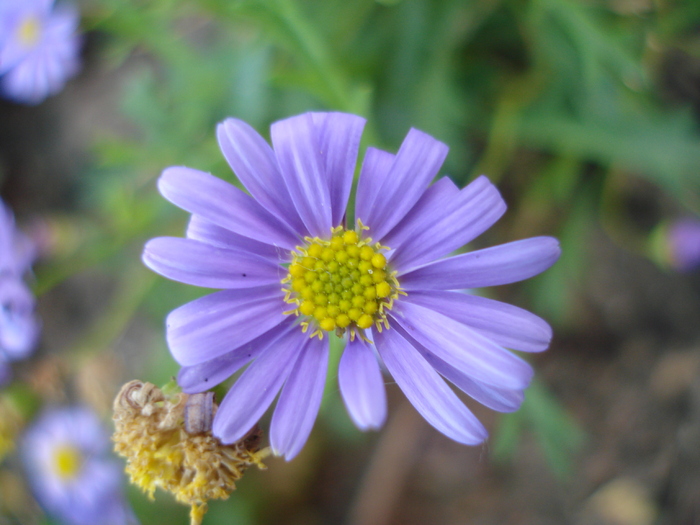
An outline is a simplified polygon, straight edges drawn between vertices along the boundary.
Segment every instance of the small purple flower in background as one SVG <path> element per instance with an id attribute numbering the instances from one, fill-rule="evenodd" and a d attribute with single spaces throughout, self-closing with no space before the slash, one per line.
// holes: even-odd
<path id="1" fill-rule="evenodd" d="M 692 218 L 686 218 L 675 222 L 668 229 L 666 242 L 668 253 L 672 266 L 681 271 L 690 271 L 700 267 L 700 220 Z"/>
<path id="2" fill-rule="evenodd" d="M 36 104 L 61 90 L 68 79 L 77 73 L 80 65 L 79 56 L 80 38 L 77 34 L 79 15 L 75 9 L 66 5 L 60 5 L 54 9 L 53 0 L 0 0 L 0 90 L 6 98 L 22 103 Z"/>
<path id="3" fill-rule="evenodd" d="M 0 199 L 0 384 L 2 384 L 2 378 L 9 379 L 9 371 L 8 362 L 25 358 L 34 350 L 39 332 L 39 325 L 34 314 L 35 300 L 22 278 L 29 270 L 34 257 L 33 243 L 24 235 L 16 229 L 13 215 Z"/>
<path id="4" fill-rule="evenodd" d="M 111 442 L 108 434 L 95 414 L 85 407 L 65 407 L 46 410 L 27 431 L 21 443 L 22 458 L 35 496 L 46 512 L 67 525 L 120 525 L 137 523 L 125 500 L 122 491 L 122 468 L 118 460 L 111 456 Z"/>
<path id="5" fill-rule="evenodd" d="M 339 388 L 351 418 L 360 429 L 379 428 L 386 417 L 386 394 L 378 357 L 414 406 L 432 426 L 459 443 L 476 444 L 486 439 L 487 431 L 441 377 L 446 378 L 470 396 L 492 409 L 506 412 L 518 409 L 533 373 L 529 364 L 504 348 L 530 352 L 546 350 L 552 331 L 544 320 L 520 308 L 462 292 L 467 289 L 511 283 L 532 277 L 550 267 L 561 253 L 556 239 L 537 237 L 454 256 L 449 255 L 487 230 L 507 209 L 497 189 L 483 175 L 460 191 L 447 177 L 431 184 L 447 154 L 448 146 L 412 128 L 396 155 L 368 147 L 359 177 L 353 223 L 347 224 L 348 204 L 364 118 L 340 113 L 306 113 L 271 125 L 272 149 L 256 131 L 240 120 L 230 118 L 217 127 L 221 151 L 249 194 L 209 174 L 185 167 L 166 168 L 157 184 L 163 196 L 192 215 L 185 238 L 156 238 L 145 244 L 144 263 L 167 278 L 198 286 L 224 289 L 178 308 L 167 318 L 167 340 L 174 358 L 183 366 L 177 378 L 185 393 L 207 391 L 250 363 L 224 398 L 213 422 L 213 433 L 227 444 L 242 439 L 280 393 L 269 432 L 273 451 L 290 459 L 300 451 L 309 435 L 320 406 L 328 364 L 328 333 L 348 340 L 338 368 Z"/>

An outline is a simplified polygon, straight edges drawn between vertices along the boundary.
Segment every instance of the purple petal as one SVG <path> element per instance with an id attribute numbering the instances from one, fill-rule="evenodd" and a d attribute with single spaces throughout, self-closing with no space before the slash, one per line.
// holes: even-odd
<path id="1" fill-rule="evenodd" d="M 439 203 L 424 208 L 424 212 L 411 217 L 413 230 L 398 237 L 394 244 L 389 244 L 387 240 L 382 241 L 396 250 L 391 259 L 393 267 L 403 272 L 444 256 L 473 240 L 493 225 L 505 213 L 506 205 L 495 186 L 486 177 L 482 176 L 475 180 L 447 202 Z"/>
<path id="2" fill-rule="evenodd" d="M 362 430 L 376 429 L 382 426 L 386 418 L 387 408 L 386 394 L 381 371 L 376 357 L 371 347 L 359 338 L 347 343 L 339 364 L 338 377 L 340 391 L 349 415 L 357 427 Z"/>
<path id="3" fill-rule="evenodd" d="M 238 119 L 229 118 L 217 126 L 217 136 L 220 148 L 232 169 L 243 185 L 262 206 L 278 218 L 291 226 L 293 230 L 302 236 L 308 233 L 295 208 L 279 169 L 275 155 L 272 149 L 264 139 L 248 124 Z"/>
<path id="4" fill-rule="evenodd" d="M 223 443 L 230 444 L 243 438 L 269 407 L 287 378 L 298 356 L 310 339 L 309 335 L 302 332 L 299 326 L 292 324 L 280 337 L 275 344 L 270 345 L 244 372 L 225 396 L 215 416 L 213 423 L 213 432 Z"/>
<path id="5" fill-rule="evenodd" d="M 277 283 L 271 286 L 221 291 L 199 298 L 176 309 L 169 314 L 166 321 L 166 337 L 173 357 L 183 366 L 195 365 L 223 355 L 263 334 L 283 321 L 286 316 L 282 313 L 285 309 L 284 295 Z"/>
<path id="6" fill-rule="evenodd" d="M 216 225 L 198 215 L 192 215 L 187 228 L 186 236 L 191 239 L 203 242 L 217 247 L 242 250 L 258 255 L 278 263 L 283 263 L 291 261 L 291 254 L 288 250 L 248 238 Z"/>
<path id="7" fill-rule="evenodd" d="M 362 132 L 366 121 L 364 118 L 345 113 L 332 112 L 334 113 L 312 113 L 313 121 L 316 128 L 317 142 L 322 164 L 329 186 L 332 215 L 332 225 L 336 226 L 340 224 L 344 216 L 352 184 Z"/>
<path id="8" fill-rule="evenodd" d="M 399 280 L 403 289 L 428 289 L 449 290 L 466 289 L 507 284 L 527 279 L 544 271 L 555 263 L 561 252 L 558 241 L 550 237 L 534 237 L 451 257 L 428 264 L 401 276 Z"/>
<path id="9" fill-rule="evenodd" d="M 496 388 L 479 382 L 440 359 L 412 338 L 399 326 L 394 327 L 413 347 L 417 349 L 430 365 L 440 374 L 478 402 L 494 410 L 502 412 L 512 412 L 517 410 L 523 402 L 525 392 L 521 389 L 512 390 Z"/>
<path id="10" fill-rule="evenodd" d="M 473 445 L 483 442 L 487 435 L 485 428 L 459 399 L 426 360 L 395 329 L 374 333 L 375 344 L 388 370 L 408 399 L 418 411 L 431 425 L 451 439 L 464 444 Z"/>
<path id="11" fill-rule="evenodd" d="M 144 263 L 154 271 L 172 280 L 206 288 L 225 289 L 247 288 L 275 283 L 279 284 L 284 272 L 280 266 L 262 257 L 239 250 L 224 249 L 190 239 L 169 237 L 161 237 L 150 240 L 146 243 L 142 257 Z"/>
<path id="12" fill-rule="evenodd" d="M 289 316 L 283 322 L 253 340 L 238 347 L 225 354 L 210 360 L 191 366 L 185 366 L 180 369 L 177 380 L 183 391 L 187 393 L 198 393 L 212 388 L 228 378 L 260 354 L 264 350 L 272 344 L 284 333 L 288 330 L 290 324 L 294 324 L 295 320 L 293 316 Z"/>
<path id="13" fill-rule="evenodd" d="M 277 219 L 252 198 L 241 190 L 210 174 L 184 167 L 172 167 L 165 169 L 158 181 L 158 187 L 162 195 L 171 202 L 186 211 L 198 215 L 215 224 L 240 235 L 265 243 L 293 250 L 298 242 L 298 237 L 288 226 Z"/>
<path id="14" fill-rule="evenodd" d="M 273 452 L 277 455 L 284 455 L 288 462 L 298 454 L 307 440 L 317 416 L 322 398 L 328 366 L 328 339 L 310 338 L 298 358 L 283 388 L 271 421 L 270 434 L 270 442 Z"/>
<path id="15" fill-rule="evenodd" d="M 449 147 L 420 131 L 411 129 L 404 140 L 392 166 L 380 186 L 375 188 L 375 194 L 366 196 L 371 203 L 360 207 L 367 213 L 357 217 L 370 228 L 369 235 L 376 240 L 380 240 L 400 221 L 419 199 L 439 170 L 448 152 Z"/>
<path id="16" fill-rule="evenodd" d="M 298 213 L 311 236 L 324 238 L 328 238 L 331 232 L 332 218 L 329 184 L 324 172 L 324 167 L 319 146 L 317 142 L 313 118 L 309 112 L 301 115 L 273 123 L 271 127 L 271 137 L 281 172 Z"/>
<path id="17" fill-rule="evenodd" d="M 442 291 L 412 291 L 404 300 L 436 311 L 472 328 L 501 346 L 527 352 L 538 352 L 548 349 L 552 336 L 552 329 L 543 319 L 521 308 L 497 301 L 460 292 Z"/>
<path id="18" fill-rule="evenodd" d="M 414 339 L 437 357 L 476 380 L 498 388 L 513 389 L 523 389 L 528 385 L 533 374 L 532 368 L 528 363 L 466 326 L 450 318 L 429 309 L 404 301 L 396 302 L 391 312 L 392 320 L 397 323 Z"/>
<path id="19" fill-rule="evenodd" d="M 367 147 L 359 178 L 357 189 L 355 212 L 355 218 L 370 216 L 370 210 L 376 198 L 379 194 L 379 189 L 383 183 L 393 164 L 395 159 L 395 155 L 372 147 Z"/>

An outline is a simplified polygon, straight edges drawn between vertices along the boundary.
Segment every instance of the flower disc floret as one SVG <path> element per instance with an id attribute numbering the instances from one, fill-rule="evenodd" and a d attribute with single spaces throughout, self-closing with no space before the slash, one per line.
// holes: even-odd
<path id="1" fill-rule="evenodd" d="M 282 282 L 285 288 L 287 302 L 296 306 L 286 313 L 303 317 L 302 327 L 305 332 L 313 325 L 311 336 L 323 337 L 323 332 L 336 332 L 341 336 L 347 329 L 352 339 L 360 331 L 375 326 L 380 329 L 389 327 L 385 312 L 392 308 L 393 302 L 401 292 L 395 274 L 388 269 L 387 260 L 383 252 L 388 249 L 368 237 L 363 239 L 356 231 L 339 226 L 333 229 L 328 240 L 307 237 L 305 245 L 297 247 L 285 278 Z"/>

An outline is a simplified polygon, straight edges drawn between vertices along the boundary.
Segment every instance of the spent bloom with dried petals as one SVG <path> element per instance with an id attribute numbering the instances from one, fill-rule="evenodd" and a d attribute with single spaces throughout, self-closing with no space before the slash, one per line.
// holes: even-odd
<path id="1" fill-rule="evenodd" d="M 79 15 L 75 9 L 65 4 L 54 7 L 54 0 L 0 0 L 0 89 L 3 96 L 18 102 L 29 104 L 36 104 L 61 90 L 68 79 L 77 73 L 79 66 L 79 58 L 80 38 L 77 34 Z"/>
<path id="2" fill-rule="evenodd" d="M 8 363 L 27 357 L 34 350 L 39 332 L 39 325 L 34 315 L 35 302 L 34 297 L 23 281 L 24 274 L 28 272 L 34 257 L 34 248 L 32 242 L 16 229 L 12 213 L 0 199 L 0 369 L 0 385 L 10 376 Z"/>
<path id="3" fill-rule="evenodd" d="M 259 450 L 260 434 L 256 430 L 239 442 L 226 446 L 211 434 L 211 420 L 216 410 L 212 393 L 188 395 L 180 392 L 168 396 L 152 384 L 134 380 L 124 385 L 115 399 L 113 416 L 115 424 L 114 442 L 116 452 L 128 459 L 126 470 L 132 481 L 153 499 L 157 486 L 173 493 L 178 501 L 191 507 L 191 524 L 200 525 L 207 508 L 207 501 L 211 499 L 226 499 L 247 468 L 253 465 L 263 469 L 262 460 L 268 452 Z"/>
<path id="4" fill-rule="evenodd" d="M 357 184 L 354 211 L 348 207 L 364 118 L 342 113 L 307 113 L 272 124 L 270 145 L 246 123 L 231 118 L 218 125 L 219 146 L 247 193 L 207 173 L 184 167 L 168 167 L 157 182 L 163 197 L 192 214 L 185 238 L 157 238 L 147 242 L 142 259 L 151 269 L 173 280 L 220 290 L 176 309 L 167 317 L 167 340 L 173 357 L 183 366 L 177 379 L 185 392 L 203 392 L 249 365 L 226 395 L 213 421 L 213 433 L 225 442 L 234 442 L 244 436 L 280 394 L 271 422 L 270 437 L 272 451 L 291 460 L 305 444 L 320 407 L 328 364 L 330 335 L 347 341 L 338 369 L 339 388 L 351 418 L 361 430 L 382 426 L 386 415 L 386 394 L 378 357 L 414 406 L 431 425 L 459 443 L 476 444 L 486 439 L 487 431 L 442 378 L 490 408 L 501 411 L 517 410 L 533 373 L 529 364 L 505 348 L 535 353 L 548 348 L 552 330 L 541 318 L 516 307 L 463 292 L 467 289 L 511 283 L 532 277 L 550 267 L 561 253 L 556 239 L 537 237 L 457 255 L 450 255 L 488 229 L 507 209 L 497 189 L 483 175 L 461 190 L 446 176 L 431 184 L 447 155 L 448 147 L 425 133 L 411 128 L 396 155 L 368 147 Z"/>
<path id="5" fill-rule="evenodd" d="M 35 496 L 46 512 L 67 525 L 129 525 L 137 523 L 124 498 L 122 490 L 123 476 L 118 460 L 111 455 L 109 436 L 96 415 L 88 408 L 77 406 L 48 409 L 33 423 L 24 436 L 20 445 L 23 461 Z"/>

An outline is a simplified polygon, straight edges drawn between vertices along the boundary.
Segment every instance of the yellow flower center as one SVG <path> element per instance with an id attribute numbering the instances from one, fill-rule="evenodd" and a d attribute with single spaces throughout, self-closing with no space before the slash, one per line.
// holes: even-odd
<path id="1" fill-rule="evenodd" d="M 74 479 L 80 470 L 82 463 L 82 456 L 79 450 L 70 445 L 62 445 L 55 448 L 53 456 L 54 466 L 54 471 L 58 477 L 64 480 Z"/>
<path id="2" fill-rule="evenodd" d="M 30 16 L 21 23 L 17 30 L 17 36 L 20 43 L 26 47 L 30 47 L 37 43 L 39 39 L 41 30 L 41 25 L 38 17 Z"/>
<path id="3" fill-rule="evenodd" d="M 282 282 L 285 287 L 287 303 L 296 305 L 294 309 L 284 313 L 303 316 L 302 327 L 305 333 L 311 325 L 315 328 L 310 335 L 323 338 L 323 332 L 336 331 L 340 336 L 349 329 L 351 338 L 374 325 L 381 330 L 382 326 L 389 328 L 385 313 L 392 308 L 393 302 L 401 292 L 394 272 L 390 271 L 383 251 L 388 249 L 368 238 L 362 239 L 357 232 L 338 226 L 332 230 L 330 239 L 306 238 L 306 245 L 297 247 L 289 268 L 289 273 Z M 365 228 L 359 223 L 360 233 Z"/>

